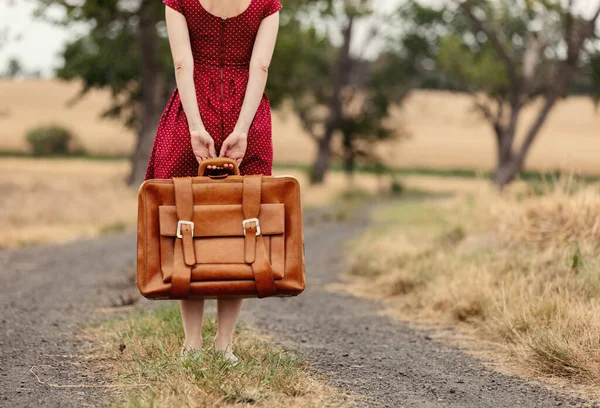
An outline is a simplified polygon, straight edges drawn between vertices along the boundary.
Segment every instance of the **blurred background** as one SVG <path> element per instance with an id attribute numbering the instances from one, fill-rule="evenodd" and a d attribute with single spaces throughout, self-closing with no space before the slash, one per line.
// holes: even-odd
<path id="1" fill-rule="evenodd" d="M 305 206 L 322 206 L 349 190 L 368 193 L 399 192 L 417 188 L 453 192 L 491 186 L 497 191 L 517 180 L 539 179 L 543 174 L 576 173 L 589 180 L 600 176 L 600 116 L 596 110 L 600 91 L 600 50 L 598 22 L 600 0 L 397 0 L 283 0 L 280 32 L 266 90 L 274 109 L 275 174 L 295 174 L 305 184 Z M 175 85 L 164 20 L 164 6 L 159 0 L 0 0 L 0 230 L 0 248 L 43 242 L 54 242 L 126 230 L 135 226 L 137 188 L 143 179 L 158 120 Z"/>

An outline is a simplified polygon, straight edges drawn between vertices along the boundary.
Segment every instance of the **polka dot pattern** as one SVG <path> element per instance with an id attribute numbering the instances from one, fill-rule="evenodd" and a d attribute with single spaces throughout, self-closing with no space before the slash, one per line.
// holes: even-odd
<path id="1" fill-rule="evenodd" d="M 194 79 L 198 104 L 202 120 L 208 132 L 214 140 L 217 154 L 226 137 L 232 132 L 240 113 L 249 77 L 249 64 L 256 35 L 262 19 L 278 11 L 282 6 L 279 0 L 251 0 L 247 9 L 234 17 L 224 19 L 206 11 L 198 0 L 162 0 L 164 4 L 185 16 L 188 25 L 194 62 Z M 146 173 L 146 179 L 164 179 L 197 175 L 199 165 L 192 151 L 189 128 L 177 88 L 169 100 L 161 117 Z M 268 96 L 264 93 L 249 131 L 247 149 L 240 166 L 240 174 L 245 175 L 255 174 L 272 175 L 273 157 L 271 110 Z"/>

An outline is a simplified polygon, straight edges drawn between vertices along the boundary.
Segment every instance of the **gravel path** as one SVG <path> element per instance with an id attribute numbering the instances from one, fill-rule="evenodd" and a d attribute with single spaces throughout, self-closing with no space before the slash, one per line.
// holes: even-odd
<path id="1" fill-rule="evenodd" d="M 309 226 L 305 232 L 306 244 L 308 287 L 305 293 L 294 299 L 247 300 L 243 316 L 244 321 L 274 335 L 278 340 L 299 350 L 316 371 L 330 377 L 334 385 L 361 396 L 360 406 L 413 407 L 525 407 L 592 406 L 579 399 L 564 397 L 519 379 L 491 372 L 475 359 L 456 349 L 431 339 L 426 332 L 418 332 L 376 314 L 380 308 L 377 303 L 327 292 L 323 286 L 336 281 L 341 268 L 343 243 L 360 232 L 367 222 L 364 213 L 347 222 Z M 105 316 L 98 310 L 118 303 L 118 298 L 136 292 L 131 276 L 135 260 L 135 236 L 127 234 L 59 246 L 45 246 L 0 252 L 0 407 L 37 407 L 98 406 L 110 396 L 110 391 L 80 356 L 89 345 L 77 338 L 78 324 Z M 144 305 L 157 303 L 143 301 Z"/>
<path id="2" fill-rule="evenodd" d="M 75 336 L 79 333 L 78 324 L 88 322 L 92 318 L 101 318 L 103 313 L 94 313 L 98 308 L 111 306 L 121 294 L 131 291 L 132 284 L 126 272 L 134 266 L 135 237 L 130 234 L 113 236 L 59 246 L 43 246 L 0 252 L 0 407 L 39 407 L 98 406 L 101 399 L 108 395 L 108 389 L 93 374 L 80 356 L 89 345 Z"/>

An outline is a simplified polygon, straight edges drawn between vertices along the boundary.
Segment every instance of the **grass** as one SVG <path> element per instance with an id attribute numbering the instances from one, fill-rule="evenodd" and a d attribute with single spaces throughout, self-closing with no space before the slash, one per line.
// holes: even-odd
<path id="1" fill-rule="evenodd" d="M 41 243 L 60 243 L 82 238 L 94 237 L 102 234 L 135 229 L 136 223 L 137 201 L 137 192 L 127 187 L 124 182 L 129 166 L 128 161 L 93 161 L 81 159 L 46 159 L 2 158 L 0 162 L 0 228 L 3 232 L 0 238 L 0 247 L 11 247 Z"/>
<path id="2" fill-rule="evenodd" d="M 375 215 L 376 226 L 352 245 L 348 255 L 348 272 L 356 279 L 353 288 L 366 296 L 385 299 L 394 313 L 419 320 L 442 322 L 473 328 L 476 336 L 502 345 L 507 357 L 527 376 L 560 378 L 572 385 L 588 385 L 597 391 L 600 379 L 600 187 L 596 184 L 580 184 L 569 180 L 540 187 L 513 190 L 501 195 L 491 190 L 476 194 L 461 194 L 453 198 L 426 199 L 422 203 L 402 201 L 384 205 Z"/>
<path id="3" fill-rule="evenodd" d="M 98 346 L 96 352 L 90 356 L 91 362 L 98 367 L 104 367 L 105 375 L 124 391 L 118 395 L 117 407 L 148 407 L 161 406 L 184 407 L 217 407 L 240 406 L 273 407 L 289 406 L 306 407 L 321 407 L 348 406 L 352 403 L 348 398 L 311 375 L 306 364 L 300 361 L 294 352 L 273 345 L 266 339 L 257 335 L 247 328 L 237 327 L 234 351 L 242 360 L 241 364 L 233 366 L 206 348 L 202 359 L 189 358 L 181 360 L 178 355 L 183 339 L 179 309 L 175 303 L 150 311 L 136 312 L 122 319 L 109 320 L 96 327 L 87 329 L 86 333 Z M 214 319 L 205 319 L 202 336 L 205 345 L 210 344 L 215 334 L 216 326 Z"/>

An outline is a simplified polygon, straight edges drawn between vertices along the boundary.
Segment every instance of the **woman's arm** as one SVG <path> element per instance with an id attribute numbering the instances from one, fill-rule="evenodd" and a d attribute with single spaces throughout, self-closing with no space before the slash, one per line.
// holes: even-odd
<path id="1" fill-rule="evenodd" d="M 175 69 L 176 82 L 180 97 L 187 120 L 192 140 L 191 141 L 194 152 L 199 161 L 204 158 L 209 157 L 215 157 L 214 142 L 212 138 L 207 132 L 202 121 L 198 105 L 194 81 L 194 62 L 191 47 L 187 22 L 183 15 L 170 7 L 166 6 L 166 20 L 168 36 Z"/>
<path id="2" fill-rule="evenodd" d="M 220 156 L 233 158 L 240 164 L 246 149 L 246 145 L 247 135 L 260 103 L 265 89 L 268 74 L 268 70 L 274 50 L 279 27 L 279 13 L 276 12 L 263 19 L 257 33 L 250 62 L 249 73 L 249 79 L 244 99 L 238 120 L 231 135 L 225 140 L 221 149 Z"/>
<path id="3" fill-rule="evenodd" d="M 244 100 L 239 118 L 236 125 L 236 129 L 244 133 L 248 132 L 259 105 L 266 86 L 269 65 L 270 65 L 275 45 L 279 27 L 279 13 L 277 12 L 265 18 L 262 22 L 257 33 L 250 63 L 249 80 Z"/>

